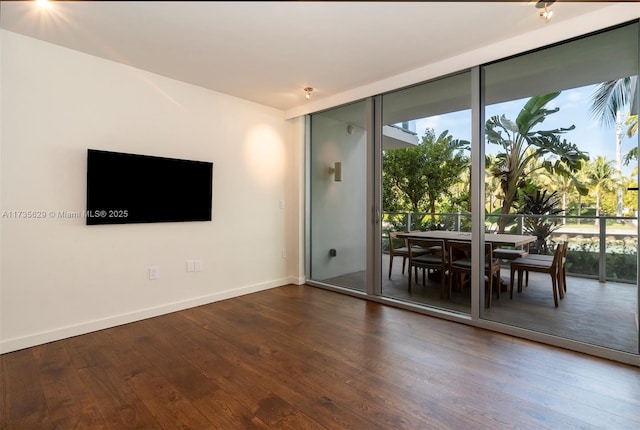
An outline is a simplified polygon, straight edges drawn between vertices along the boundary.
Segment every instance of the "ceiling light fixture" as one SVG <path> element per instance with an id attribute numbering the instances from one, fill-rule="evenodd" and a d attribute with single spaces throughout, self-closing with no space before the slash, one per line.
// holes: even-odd
<path id="1" fill-rule="evenodd" d="M 550 0 L 546 1 L 542 0 L 540 0 L 536 3 L 535 7 L 538 9 L 544 9 L 540 11 L 539 16 L 547 22 L 551 19 L 553 15 L 553 11 L 549 9 L 550 6 L 555 3 L 555 0 Z"/>
<path id="2" fill-rule="evenodd" d="M 311 98 L 311 94 L 314 89 L 311 87 L 306 87 L 303 89 L 306 93 L 306 95 L 305 96 L 307 100 Z"/>
<path id="3" fill-rule="evenodd" d="M 49 1 L 47 0 L 37 0 L 37 3 L 39 7 L 45 8 L 49 7 Z"/>

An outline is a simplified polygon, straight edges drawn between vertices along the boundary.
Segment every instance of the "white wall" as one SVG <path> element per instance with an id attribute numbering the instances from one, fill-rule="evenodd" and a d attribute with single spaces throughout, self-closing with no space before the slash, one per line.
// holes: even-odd
<path id="1" fill-rule="evenodd" d="M 298 244 L 300 193 L 298 182 L 300 151 L 293 139 L 301 125 L 283 120 L 283 112 L 2 30 L 1 77 L 0 209 L 4 216 L 1 220 L 0 331 L 0 353 L 258 290 L 300 281 L 298 249 L 286 249 L 291 261 L 282 258 L 282 250 Z M 59 211 L 81 211 L 85 208 L 87 148 L 208 161 L 214 162 L 213 222 L 86 226 L 84 219 L 67 219 L 50 215 Z M 46 211 L 46 219 L 10 218 L 9 212 L 20 210 Z M 203 260 L 204 272 L 186 272 L 186 259 Z M 149 281 L 147 270 L 152 264 L 160 268 L 159 280 Z"/>

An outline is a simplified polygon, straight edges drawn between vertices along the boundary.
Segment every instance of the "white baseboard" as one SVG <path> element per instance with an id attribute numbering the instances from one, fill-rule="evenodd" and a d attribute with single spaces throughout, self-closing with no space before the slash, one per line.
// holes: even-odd
<path id="1" fill-rule="evenodd" d="M 38 345 L 96 331 L 150 318 L 219 301 L 289 284 L 296 283 L 294 278 L 285 278 L 267 282 L 245 286 L 208 295 L 136 311 L 58 328 L 30 335 L 0 341 L 0 354 L 6 353 Z"/>
<path id="2" fill-rule="evenodd" d="M 290 277 L 289 279 L 289 283 L 291 284 L 298 285 L 302 285 L 306 283 L 306 277 L 302 276 L 304 277 Z"/>

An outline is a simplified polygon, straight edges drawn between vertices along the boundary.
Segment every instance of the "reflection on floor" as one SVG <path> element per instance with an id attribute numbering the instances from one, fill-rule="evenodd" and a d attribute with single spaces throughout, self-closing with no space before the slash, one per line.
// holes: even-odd
<path id="1" fill-rule="evenodd" d="M 554 307 L 550 278 L 548 274 L 531 273 L 528 287 L 521 293 L 514 292 L 514 299 L 510 301 L 508 292 L 503 291 L 499 301 L 494 295 L 492 309 L 483 309 L 483 318 L 494 321 L 557 336 L 630 353 L 639 353 L 637 317 L 637 285 L 610 282 L 600 283 L 596 280 L 572 277 L 567 278 L 567 293 L 558 308 Z M 413 285 L 411 294 L 407 288 L 408 278 L 407 273 L 401 274 L 402 259 L 398 258 L 394 263 L 392 277 L 388 279 L 388 256 L 384 254 L 382 263 L 383 273 L 382 296 L 464 313 L 470 313 L 470 290 L 468 286 L 461 291 L 454 291 L 451 300 L 441 298 L 439 281 L 427 280 L 426 286 L 422 287 L 422 276 L 419 277 L 419 283 Z M 365 290 L 364 271 L 359 271 L 323 281 L 328 283 L 362 291 Z M 508 281 L 509 275 L 508 270 L 503 269 L 502 278 Z"/>

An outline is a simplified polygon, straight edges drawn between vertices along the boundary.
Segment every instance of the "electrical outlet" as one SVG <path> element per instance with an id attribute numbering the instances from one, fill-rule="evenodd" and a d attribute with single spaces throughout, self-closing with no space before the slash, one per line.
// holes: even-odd
<path id="1" fill-rule="evenodd" d="M 193 272 L 195 271 L 194 264 L 194 260 L 187 260 L 186 263 L 186 271 L 189 272 Z"/>
<path id="2" fill-rule="evenodd" d="M 150 266 L 149 269 L 148 274 L 149 272 L 149 280 L 157 280 L 159 276 L 159 268 L 156 266 Z"/>

